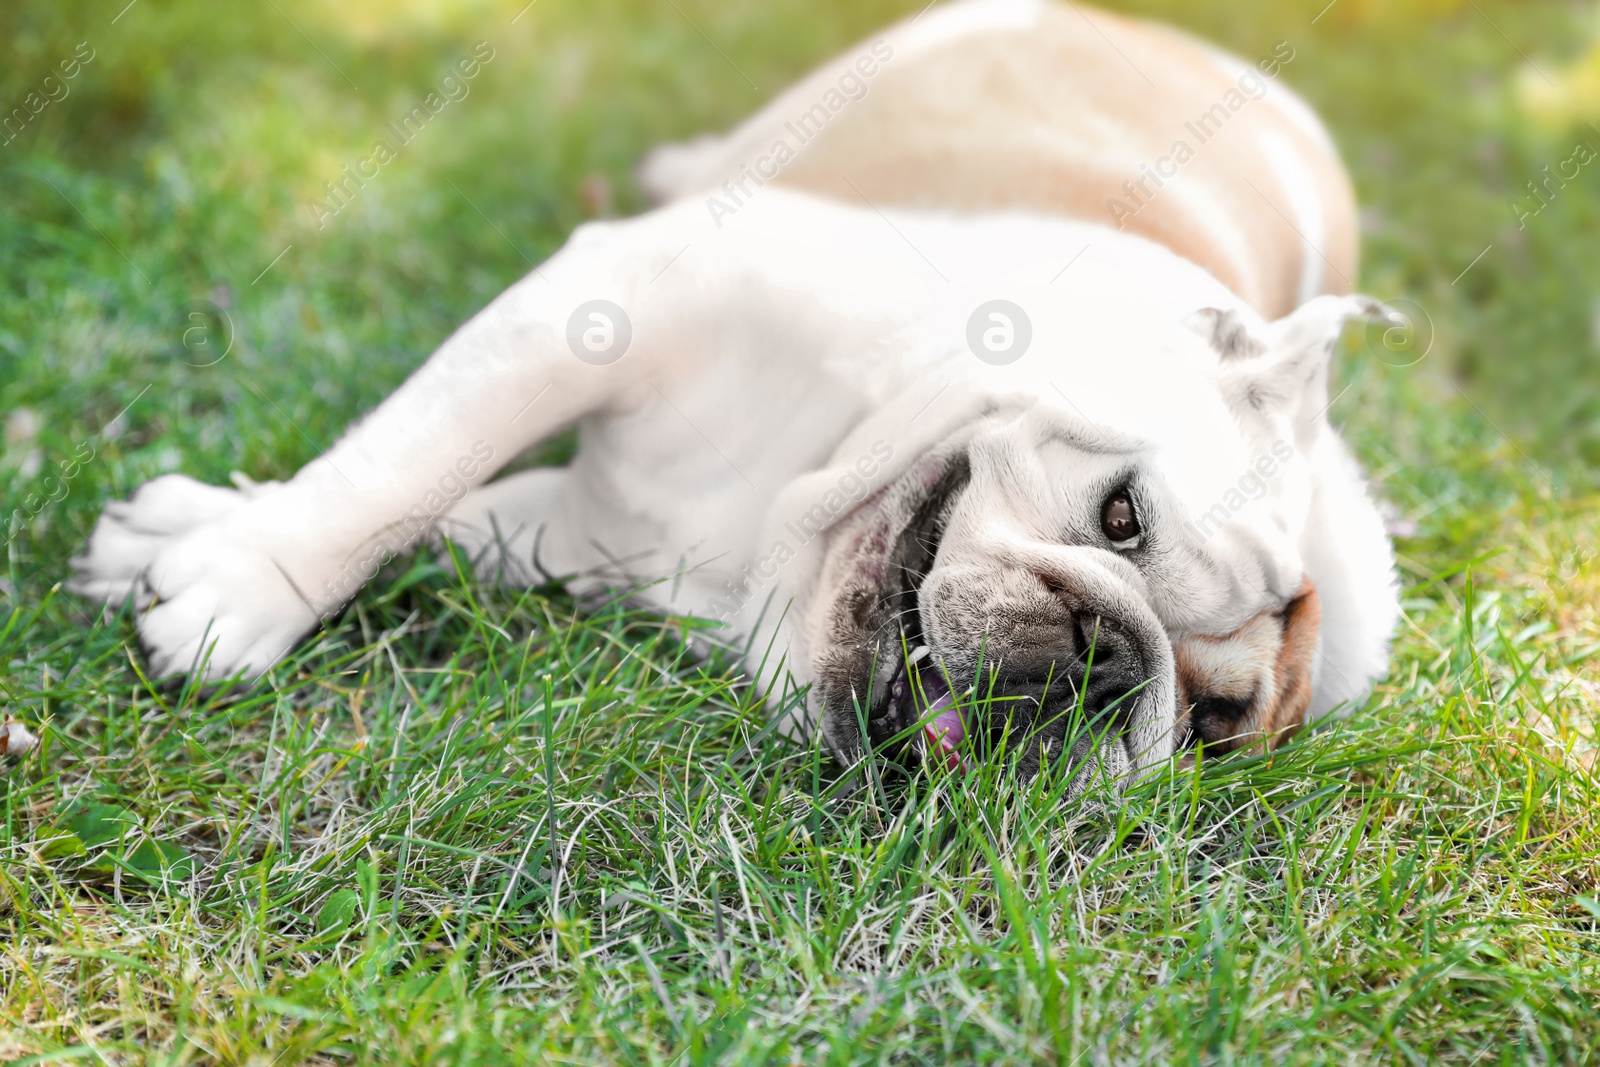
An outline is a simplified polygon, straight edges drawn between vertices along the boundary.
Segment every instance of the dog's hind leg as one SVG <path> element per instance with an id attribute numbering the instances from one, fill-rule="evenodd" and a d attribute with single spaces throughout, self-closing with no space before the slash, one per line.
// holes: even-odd
<path id="1" fill-rule="evenodd" d="M 586 564 L 574 550 L 574 539 L 568 523 L 572 512 L 566 498 L 573 477 L 567 468 L 540 468 L 518 472 L 470 492 L 436 523 L 436 532 L 463 551 L 479 578 L 519 586 L 531 586 L 573 575 Z"/>
<path id="2" fill-rule="evenodd" d="M 635 173 L 636 182 L 653 204 L 664 204 L 688 194 L 704 182 L 709 169 L 726 153 L 726 138 L 713 135 L 703 135 L 690 141 L 662 144 L 651 150 L 637 167 Z"/>

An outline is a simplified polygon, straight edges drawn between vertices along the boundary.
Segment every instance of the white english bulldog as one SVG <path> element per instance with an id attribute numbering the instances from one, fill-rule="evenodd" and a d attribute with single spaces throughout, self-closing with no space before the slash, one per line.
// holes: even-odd
<path id="1" fill-rule="evenodd" d="M 640 178 L 663 206 L 633 219 L 592 223 L 460 329 L 391 398 L 287 482 L 214 487 L 170 474 L 107 506 L 76 569 L 73 589 L 110 604 L 135 599 L 139 639 L 156 674 L 257 677 L 345 604 L 386 558 L 425 538 L 447 536 L 471 554 L 482 577 L 526 584 L 562 575 L 579 594 L 623 587 L 657 610 L 722 619 L 727 642 L 747 649 L 752 682 L 810 685 L 808 712 L 841 762 L 886 745 L 948 766 L 1004 743 L 1026 775 L 1047 758 L 1102 768 L 1122 782 L 1196 739 L 1213 749 L 1280 740 L 1311 719 L 1360 700 L 1383 669 L 1398 608 L 1391 549 L 1358 467 L 1327 419 L 1329 358 L 1347 318 L 1382 310 L 1370 299 L 1344 296 L 1357 256 L 1351 187 L 1324 128 L 1278 78 L 1295 53 L 1289 42 L 1249 64 L 1161 27 L 1045 0 L 966 0 L 925 11 L 825 65 L 729 135 L 656 151 Z M 493 475 L 520 452 L 576 424 L 581 446 L 569 467 Z"/>

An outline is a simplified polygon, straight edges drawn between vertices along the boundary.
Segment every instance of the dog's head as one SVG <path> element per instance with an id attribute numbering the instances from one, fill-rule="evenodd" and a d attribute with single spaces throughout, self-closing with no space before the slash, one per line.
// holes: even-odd
<path id="1" fill-rule="evenodd" d="M 1097 766 L 1118 777 L 1165 760 L 1189 740 L 1203 740 L 1210 750 L 1284 738 L 1301 724 L 1312 699 L 1319 647 L 1319 596 L 1302 547 L 1323 467 L 1342 452 L 1324 418 L 1328 356 L 1347 316 L 1375 310 L 1374 301 L 1323 297 L 1283 321 L 1267 325 L 1234 310 L 1191 316 L 1184 340 L 1134 331 L 1125 344 L 1158 352 L 1101 352 L 1088 373 L 1069 374 L 1070 358 L 1048 365 L 1053 380 L 1015 387 L 914 455 L 881 488 L 831 528 L 806 614 L 807 644 L 827 742 L 848 763 L 869 742 L 948 763 L 1003 739 L 1025 776 L 1047 759 Z"/>

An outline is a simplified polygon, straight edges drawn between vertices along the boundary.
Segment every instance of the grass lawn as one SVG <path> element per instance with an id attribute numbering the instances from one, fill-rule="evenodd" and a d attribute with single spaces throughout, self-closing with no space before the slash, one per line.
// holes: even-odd
<path id="1" fill-rule="evenodd" d="M 581 613 L 559 589 L 508 591 L 463 580 L 447 557 L 400 559 L 268 680 L 225 698 L 149 685 L 126 617 L 99 618 L 57 587 L 101 506 L 162 471 L 284 478 L 399 382 L 447 333 L 595 214 L 639 210 L 630 168 L 652 142 L 730 125 L 811 65 L 923 0 L 280 0 L 257 6 L 166 0 L 10 0 L 0 8 L 0 107 L 11 109 L 72 60 L 54 99 L 0 148 L 0 486 L 8 548 L 0 595 L 0 702 L 45 739 L 30 757 L 0 763 L 0 1060 L 21 1063 L 862 1063 L 1591 1063 L 1600 1044 L 1600 780 L 1597 776 L 1596 478 L 1600 448 L 1600 162 L 1535 202 L 1524 185 L 1600 138 L 1600 102 L 1579 76 L 1600 27 L 1595 4 L 1461 0 L 1132 2 L 1254 58 L 1286 39 L 1297 53 L 1282 75 L 1324 111 L 1356 176 L 1364 211 L 1363 289 L 1416 308 L 1417 338 L 1350 337 L 1331 408 L 1391 506 L 1406 592 L 1392 669 L 1367 706 L 1265 758 L 1237 755 L 1143 781 L 1116 807 L 1018 792 L 995 775 L 911 781 L 840 797 L 827 759 L 772 736 L 733 664 L 689 658 L 683 621 L 613 607 Z M 493 54 L 457 99 L 337 213 L 309 206 L 481 40 Z"/>

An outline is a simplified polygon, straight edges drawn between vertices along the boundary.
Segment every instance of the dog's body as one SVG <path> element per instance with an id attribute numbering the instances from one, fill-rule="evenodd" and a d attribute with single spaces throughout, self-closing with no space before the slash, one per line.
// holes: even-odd
<path id="1" fill-rule="evenodd" d="M 753 184 L 770 181 L 847 203 L 968 214 L 1013 211 L 1094 221 L 1157 242 L 1208 271 L 1266 318 L 1279 317 L 1319 294 L 1348 292 L 1357 262 L 1356 212 L 1350 185 L 1331 140 L 1311 109 L 1276 79 L 1296 54 L 1286 41 L 1249 64 L 1164 26 L 1046 0 L 971 0 L 929 10 L 824 64 L 730 134 L 656 150 L 640 171 L 645 188 L 661 201 L 698 194 L 735 207 Z"/>
<path id="2" fill-rule="evenodd" d="M 1361 696 L 1382 668 L 1396 609 L 1389 548 L 1357 470 L 1326 420 L 1326 359 L 1345 317 L 1366 305 L 1336 296 L 1355 261 L 1349 185 L 1321 128 L 1281 85 L 1231 111 L 1227 126 L 1159 186 L 1136 181 L 1183 137 L 1182 122 L 1224 98 L 1246 68 L 1162 29 L 1039 3 L 982 0 L 929 11 L 824 69 L 725 139 L 657 154 L 645 177 L 673 202 L 636 219 L 591 225 L 457 332 L 392 398 L 288 482 L 221 490 L 171 475 L 108 507 L 78 568 L 77 589 L 106 600 L 141 599 L 140 637 L 157 673 L 260 674 L 346 601 L 385 556 L 438 529 L 475 555 L 482 574 L 522 582 L 573 574 L 580 588 L 628 586 L 658 609 L 723 618 L 768 685 L 784 670 L 807 684 L 837 754 L 908 731 L 925 711 L 952 745 L 963 733 L 945 687 L 999 686 L 1024 737 L 1024 767 L 1079 743 L 1056 724 L 1068 702 L 1121 724 L 1104 762 L 1116 772 L 1166 759 L 1191 708 L 1195 734 L 1220 744 L 1290 732 L 1306 718 Z M 574 463 L 483 483 L 517 453 L 575 422 L 582 429 Z M 763 165 L 788 102 L 825 107 L 832 118 L 783 163 Z M 853 72 L 839 109 L 823 90 Z M 1115 125 L 1126 92 L 1134 121 Z"/>

